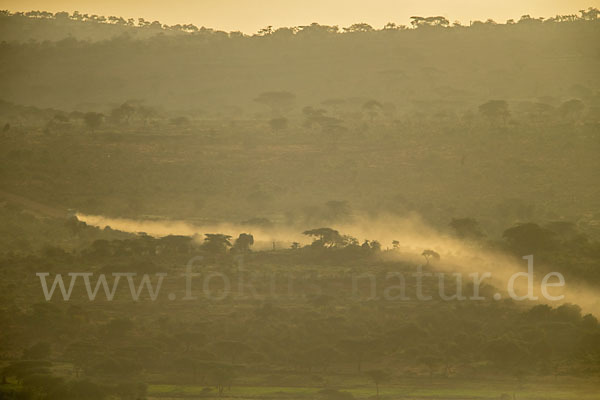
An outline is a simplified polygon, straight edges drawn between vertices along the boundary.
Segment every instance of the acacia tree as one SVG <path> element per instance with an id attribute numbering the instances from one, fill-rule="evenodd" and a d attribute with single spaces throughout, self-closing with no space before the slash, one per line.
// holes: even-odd
<path id="1" fill-rule="evenodd" d="M 543 251 L 552 249 L 556 244 L 556 234 L 551 230 L 541 227 L 534 223 L 523 223 L 510 228 L 504 231 L 502 235 L 511 250 L 519 255 L 534 254 Z"/>
<path id="2" fill-rule="evenodd" d="M 104 119 L 104 115 L 100 113 L 92 112 L 86 112 L 83 117 L 85 125 L 92 131 L 92 133 L 98 128 L 100 127 Z"/>
<path id="3" fill-rule="evenodd" d="M 315 238 L 313 242 L 313 246 L 327 247 L 329 248 L 339 246 L 343 246 L 349 243 L 355 243 L 355 239 L 348 236 L 343 236 L 336 230 L 329 228 L 319 228 L 315 229 L 309 230 L 303 232 L 303 234 Z"/>
<path id="4" fill-rule="evenodd" d="M 374 31 L 374 28 L 370 25 L 366 23 L 356 23 L 347 28 L 343 28 L 344 31 L 349 33 L 360 32 L 370 32 Z"/>
<path id="5" fill-rule="evenodd" d="M 204 247 L 209 253 L 217 255 L 218 254 L 223 254 L 227 252 L 228 247 L 231 247 L 231 241 L 230 243 L 231 236 L 223 234 L 205 234 Z"/>
<path id="6" fill-rule="evenodd" d="M 253 235 L 245 233 L 241 233 L 236 240 L 231 250 L 240 253 L 246 253 L 250 251 L 250 247 L 254 244 L 254 239 Z"/>
<path id="7" fill-rule="evenodd" d="M 585 20 L 597 20 L 600 15 L 600 11 L 596 8 L 590 7 L 586 10 L 582 10 L 578 11 L 581 13 L 581 18 Z"/>
<path id="8" fill-rule="evenodd" d="M 388 380 L 390 378 L 389 374 L 385 371 L 378 369 L 374 370 L 370 370 L 365 372 L 365 373 L 371 380 L 375 385 L 376 387 L 376 398 L 379 399 L 379 385 L 384 382 Z"/>
<path id="9" fill-rule="evenodd" d="M 223 366 L 221 366 L 216 368 L 212 371 L 211 375 L 219 394 L 219 397 L 222 397 L 224 390 L 226 387 L 230 389 L 233 382 L 234 377 L 234 373 L 233 369 Z"/>
<path id="10" fill-rule="evenodd" d="M 423 251 L 422 255 L 426 260 L 426 265 L 429 265 L 429 261 L 431 257 L 432 258 L 438 260 L 440 259 L 440 255 L 436 251 L 429 249 L 427 249 Z"/>
<path id="11" fill-rule="evenodd" d="M 111 110 L 110 116 L 110 120 L 114 123 L 118 124 L 125 123 L 129 123 L 130 118 L 135 114 L 136 110 L 134 106 L 128 102 L 126 102 Z"/>
<path id="12" fill-rule="evenodd" d="M 464 239 L 479 239 L 485 236 L 481 231 L 478 223 L 475 219 L 469 218 L 459 218 L 457 219 L 453 218 L 449 225 L 455 232 L 457 237 Z"/>
<path id="13" fill-rule="evenodd" d="M 442 16 L 432 16 L 428 17 L 412 16 L 411 19 L 411 25 L 416 28 L 422 27 L 433 26 L 440 26 L 445 27 L 449 26 L 449 20 Z"/>
<path id="14" fill-rule="evenodd" d="M 563 118 L 567 118 L 574 121 L 580 118 L 583 111 L 585 107 L 584 103 L 578 99 L 571 99 L 561 104 L 558 110 Z"/>
<path id="15" fill-rule="evenodd" d="M 258 97 L 253 100 L 256 102 L 268 106 L 271 110 L 274 116 L 279 116 L 284 113 L 291 110 L 293 108 L 296 96 L 292 93 L 285 91 L 273 91 L 269 92 L 265 92 L 261 93 Z"/>
<path id="16" fill-rule="evenodd" d="M 510 115 L 507 102 L 503 100 L 491 100 L 487 102 L 480 105 L 478 109 L 481 114 L 488 119 L 493 122 L 501 120 L 505 123 L 507 119 Z"/>
<path id="17" fill-rule="evenodd" d="M 374 120 L 379 114 L 383 109 L 383 107 L 381 103 L 375 100 L 369 100 L 363 104 L 362 109 L 366 112 L 369 117 L 371 122 L 375 121 Z"/>
<path id="18" fill-rule="evenodd" d="M 362 365 L 364 360 L 372 353 L 375 346 L 375 341 L 368 338 L 362 339 L 345 339 L 341 341 L 338 346 L 341 351 L 345 354 L 351 357 L 355 360 L 357 368 L 359 374 L 362 370 Z"/>

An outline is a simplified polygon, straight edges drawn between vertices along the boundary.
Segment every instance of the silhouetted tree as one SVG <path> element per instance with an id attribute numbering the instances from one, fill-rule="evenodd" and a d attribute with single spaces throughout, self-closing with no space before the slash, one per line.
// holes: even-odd
<path id="1" fill-rule="evenodd" d="M 253 235 L 245 233 L 241 233 L 236 240 L 231 250 L 240 253 L 246 253 L 250 251 L 250 247 L 254 244 L 254 239 Z"/>
<path id="2" fill-rule="evenodd" d="M 368 24 L 364 23 L 356 23 L 347 28 L 343 28 L 345 32 L 351 33 L 360 32 L 370 32 L 374 30 L 372 26 Z"/>
<path id="3" fill-rule="evenodd" d="M 502 236 L 506 241 L 510 249 L 519 255 L 535 254 L 539 252 L 552 249 L 555 244 L 555 233 L 548 229 L 543 228 L 534 223 L 523 223 L 510 228 L 504 231 Z"/>
<path id="4" fill-rule="evenodd" d="M 304 235 L 310 236 L 315 238 L 313 245 L 317 246 L 326 247 L 333 247 L 337 245 L 343 244 L 343 236 L 336 230 L 329 228 L 318 228 L 316 229 L 308 230 L 303 232 Z"/>
<path id="5" fill-rule="evenodd" d="M 501 121 L 506 122 L 506 120 L 510 115 L 507 102 L 503 100 L 491 100 L 479 106 L 479 112 L 485 117 L 492 121 L 503 120 Z"/>
<path id="6" fill-rule="evenodd" d="M 277 116 L 292 109 L 294 105 L 294 103 L 296 96 L 290 92 L 284 91 L 276 91 L 272 92 L 267 92 L 261 93 L 258 97 L 253 100 L 256 102 L 268 106 L 272 111 L 273 114 Z"/>
<path id="7" fill-rule="evenodd" d="M 585 107 L 583 102 L 578 99 L 571 99 L 561 104 L 559 108 L 559 112 L 562 117 L 570 119 L 575 120 L 579 119 Z"/>
<path id="8" fill-rule="evenodd" d="M 378 369 L 374 369 L 376 370 L 370 370 L 365 372 L 365 376 L 366 374 L 376 386 L 376 398 L 379 399 L 379 385 L 384 382 L 388 380 L 390 378 L 389 374 L 385 371 Z"/>
<path id="9" fill-rule="evenodd" d="M 214 255 L 222 254 L 226 253 L 227 249 L 232 246 L 230 240 L 231 236 L 223 234 L 205 234 L 205 237 L 203 247 L 210 253 Z"/>
<path id="10" fill-rule="evenodd" d="M 104 119 L 104 115 L 100 113 L 92 112 L 88 112 L 83 115 L 85 125 L 93 132 L 98 128 L 100 127 Z"/>
<path id="11" fill-rule="evenodd" d="M 427 249 L 422 252 L 422 256 L 426 259 L 426 264 L 429 265 L 429 262 L 431 258 L 438 260 L 440 259 L 440 255 L 436 252 L 435 251 L 430 249 Z"/>
<path id="12" fill-rule="evenodd" d="M 467 239 L 477 239 L 481 238 L 485 236 L 481 231 L 480 227 L 478 223 L 475 219 L 469 218 L 461 218 L 455 219 L 453 218 L 449 225 L 454 230 L 457 237 Z"/>

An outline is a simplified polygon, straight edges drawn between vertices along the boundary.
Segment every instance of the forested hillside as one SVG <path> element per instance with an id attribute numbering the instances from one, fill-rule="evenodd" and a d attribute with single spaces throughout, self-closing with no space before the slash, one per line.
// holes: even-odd
<path id="1" fill-rule="evenodd" d="M 594 12 L 582 18 L 561 18 L 542 21 L 526 16 L 516 23 L 498 25 L 492 21 L 465 26 L 444 26 L 446 22 L 417 23 L 417 30 L 395 25 L 377 31 L 362 23 L 344 29 L 315 24 L 304 27 L 270 30 L 251 36 L 207 30 L 184 32 L 155 25 L 135 27 L 120 23 L 104 23 L 91 19 L 80 21 L 77 16 L 45 18 L 3 15 L 0 33 L 3 77 L 0 88 L 4 100 L 20 104 L 71 109 L 75 107 L 104 109 L 109 104 L 134 99 L 143 100 L 152 105 L 173 109 L 253 115 L 259 109 L 252 106 L 252 100 L 261 92 L 286 90 L 296 95 L 295 112 L 304 106 L 334 99 L 373 99 L 394 104 L 398 114 L 440 110 L 459 112 L 491 98 L 520 102 L 540 99 L 549 104 L 560 100 L 593 96 L 598 88 L 599 50 L 596 44 L 600 29 Z M 64 38 L 35 34 L 50 25 L 68 32 Z M 80 27 L 90 27 L 92 38 Z M 19 31 L 28 25 L 27 32 Z M 119 29 L 123 34 L 112 34 Z"/>

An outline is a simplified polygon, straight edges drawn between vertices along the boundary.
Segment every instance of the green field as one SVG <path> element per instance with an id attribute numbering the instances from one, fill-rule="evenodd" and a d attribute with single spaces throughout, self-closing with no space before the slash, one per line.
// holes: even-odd
<path id="1" fill-rule="evenodd" d="M 520 385 L 510 381 L 484 380 L 480 381 L 455 380 L 411 380 L 393 385 L 387 385 L 380 388 L 380 399 L 499 399 L 503 394 L 514 395 L 517 399 L 540 400 L 569 400 L 573 399 L 590 400 L 595 400 L 599 398 L 600 385 L 591 381 L 581 380 L 560 380 L 556 381 L 542 380 L 526 383 Z M 268 386 L 238 386 L 226 391 L 221 399 L 311 399 L 315 398 L 330 399 L 339 398 L 321 393 L 323 387 L 290 387 Z M 188 385 L 150 385 L 148 391 L 149 399 L 203 398 L 211 399 L 219 398 L 215 390 L 211 387 Z M 351 394 L 355 399 L 364 399 L 375 398 L 375 388 L 369 385 L 357 385 L 343 388 L 340 392 Z"/>

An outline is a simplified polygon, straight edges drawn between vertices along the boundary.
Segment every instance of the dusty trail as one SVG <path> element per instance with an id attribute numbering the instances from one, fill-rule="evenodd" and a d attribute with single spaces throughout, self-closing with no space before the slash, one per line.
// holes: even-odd
<path id="1" fill-rule="evenodd" d="M 507 297 L 506 285 L 513 274 L 527 270 L 527 260 L 519 260 L 502 253 L 485 250 L 473 243 L 466 243 L 439 232 L 424 224 L 418 216 L 403 218 L 389 216 L 375 220 L 364 218 L 356 218 L 354 222 L 335 226 L 341 233 L 351 235 L 361 241 L 365 239 L 378 240 L 384 248 L 390 247 L 393 240 L 399 241 L 402 245 L 389 256 L 399 260 L 409 261 L 418 265 L 424 262 L 420 254 L 425 249 L 433 249 L 441 255 L 441 260 L 435 263 L 435 269 L 441 272 L 463 274 L 465 281 L 469 279 L 468 274 L 490 272 L 492 277 L 487 283 L 494 285 L 503 299 Z M 294 242 L 305 244 L 311 241 L 301 233 L 301 229 L 294 229 L 285 227 L 268 230 L 258 227 L 228 223 L 198 226 L 182 221 L 159 221 L 137 220 L 78 214 L 78 218 L 90 225 L 101 227 L 110 226 L 114 229 L 130 232 L 145 232 L 153 236 L 165 236 L 170 234 L 191 236 L 206 233 L 225 233 L 234 237 L 244 232 L 254 234 L 257 249 L 271 249 L 273 241 L 283 248 Z M 564 287 L 552 288 L 548 291 L 554 296 L 565 295 L 562 301 L 548 301 L 541 294 L 540 287 L 544 274 L 534 272 L 534 294 L 541 301 L 555 306 L 566 302 L 579 304 L 584 312 L 600 316 L 600 290 L 592 287 L 567 281 Z M 516 294 L 526 293 L 526 279 L 517 279 Z M 534 271 L 542 271 L 536 264 L 534 256 Z"/>

